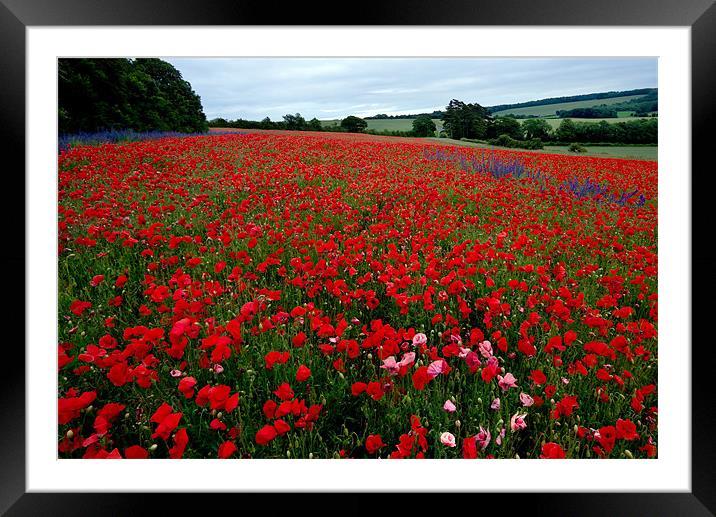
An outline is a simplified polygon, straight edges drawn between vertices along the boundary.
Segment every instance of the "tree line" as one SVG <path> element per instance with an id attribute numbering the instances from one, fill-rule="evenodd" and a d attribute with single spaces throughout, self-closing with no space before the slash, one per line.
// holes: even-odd
<path id="1" fill-rule="evenodd" d="M 315 117 L 307 121 L 300 113 L 284 115 L 282 121 L 272 121 L 268 116 L 260 121 L 254 121 L 238 118 L 234 120 L 229 120 L 222 118 L 216 118 L 209 121 L 209 126 L 219 128 L 230 128 L 276 130 L 309 131 L 344 132 L 374 134 L 388 136 L 423 137 L 435 135 L 436 125 L 429 115 L 422 115 L 413 120 L 412 130 L 408 131 L 384 130 L 368 130 L 366 119 L 351 115 L 346 117 L 336 124 L 324 125 Z"/>
<path id="2" fill-rule="evenodd" d="M 60 58 L 58 62 L 58 125 L 60 134 L 117 130 L 152 131 L 172 131 L 185 133 L 208 132 L 208 126 L 200 98 L 193 90 L 191 86 L 171 64 L 159 59 L 149 58 L 132 59 L 116 58 L 87 59 L 82 58 Z"/>

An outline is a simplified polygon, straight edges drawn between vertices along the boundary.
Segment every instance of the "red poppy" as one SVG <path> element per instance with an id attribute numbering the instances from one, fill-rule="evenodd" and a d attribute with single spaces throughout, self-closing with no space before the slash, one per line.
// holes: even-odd
<path id="1" fill-rule="evenodd" d="M 376 451 L 385 446 L 382 440 L 380 435 L 369 435 L 366 439 L 365 446 L 369 454 L 374 454 Z"/>
<path id="2" fill-rule="evenodd" d="M 271 425 L 266 425 L 257 432 L 255 437 L 257 444 L 262 445 L 266 445 L 272 441 L 278 434 L 276 429 Z"/>
<path id="3" fill-rule="evenodd" d="M 218 453 L 218 458 L 223 459 L 230 458 L 228 457 L 232 456 L 237 449 L 236 445 L 231 441 L 225 441 L 219 446 Z"/>
<path id="4" fill-rule="evenodd" d="M 559 444 L 552 442 L 546 442 L 542 447 L 540 458 L 545 459 L 564 459 L 566 456 L 565 452 Z"/>

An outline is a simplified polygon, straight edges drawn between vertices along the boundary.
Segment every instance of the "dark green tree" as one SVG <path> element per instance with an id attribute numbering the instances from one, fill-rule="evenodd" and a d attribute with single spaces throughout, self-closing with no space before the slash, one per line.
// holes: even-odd
<path id="1" fill-rule="evenodd" d="M 555 136 L 558 141 L 567 142 L 571 142 L 575 141 L 576 135 L 576 127 L 574 122 L 570 119 L 563 119 L 555 132 Z"/>
<path id="2" fill-rule="evenodd" d="M 352 115 L 347 117 L 342 120 L 340 125 L 343 130 L 348 132 L 359 133 L 364 131 L 367 127 L 367 122 L 360 118 Z"/>
<path id="3" fill-rule="evenodd" d="M 198 95 L 192 90 L 191 86 L 172 65 L 159 59 L 132 59 L 116 58 L 88 59 L 58 59 L 58 113 L 59 133 L 64 134 L 84 131 L 91 132 L 109 129 L 131 129 L 139 131 L 160 130 L 186 132 L 204 132 L 208 130 L 208 124 Z"/>
<path id="4" fill-rule="evenodd" d="M 315 117 L 308 121 L 308 125 L 307 129 L 311 131 L 322 131 L 323 128 L 321 122 Z"/>
<path id="5" fill-rule="evenodd" d="M 488 124 L 490 118 L 486 109 L 478 104 L 468 104 L 458 100 L 452 99 L 446 108 L 443 118 L 443 128 L 450 138 L 458 139 L 463 138 L 485 138 Z"/>
<path id="6" fill-rule="evenodd" d="M 518 140 L 523 139 L 523 131 L 519 121 L 517 119 L 510 117 L 497 117 L 490 125 L 488 131 L 488 136 L 494 138 L 502 135 L 506 135 L 513 139 Z"/>
<path id="7" fill-rule="evenodd" d="M 546 120 L 537 118 L 532 118 L 530 119 L 525 119 L 521 124 L 524 137 L 529 140 L 537 138 L 543 140 L 547 140 L 550 138 L 552 131 L 551 127 Z"/>
<path id="8" fill-rule="evenodd" d="M 429 116 L 425 115 L 422 115 L 413 120 L 412 126 L 412 130 L 415 136 L 422 137 L 434 136 L 436 130 L 436 126 L 433 120 Z"/>
<path id="9" fill-rule="evenodd" d="M 296 115 L 288 114 L 283 116 L 284 121 L 285 125 L 285 129 L 290 130 L 294 130 L 301 131 L 306 130 L 308 125 L 306 121 L 299 113 L 294 114 Z"/>

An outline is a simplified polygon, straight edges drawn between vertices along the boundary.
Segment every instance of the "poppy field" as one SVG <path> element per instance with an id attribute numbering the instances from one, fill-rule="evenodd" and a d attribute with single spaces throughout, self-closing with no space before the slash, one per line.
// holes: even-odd
<path id="1" fill-rule="evenodd" d="M 58 165 L 58 457 L 63 458 L 647 458 L 657 457 L 657 162 L 491 150 L 364 135 L 275 132 L 252 132 L 76 146 L 59 151 Z"/>

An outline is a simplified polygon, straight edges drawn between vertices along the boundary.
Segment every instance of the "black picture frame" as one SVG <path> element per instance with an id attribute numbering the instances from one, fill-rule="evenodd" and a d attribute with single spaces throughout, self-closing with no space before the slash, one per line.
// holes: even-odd
<path id="1" fill-rule="evenodd" d="M 25 341 L 23 327 L 13 323 L 25 317 L 24 279 L 33 273 L 25 268 L 25 225 L 17 223 L 17 213 L 24 213 L 25 177 L 18 172 L 25 169 L 25 110 L 25 30 L 28 26 L 185 25 L 351 25 L 646 26 L 691 26 L 692 132 L 692 191 L 692 299 L 682 301 L 691 304 L 693 336 L 684 335 L 683 347 L 691 345 L 692 363 L 691 390 L 692 394 L 692 491 L 688 493 L 589 493 L 480 495 L 479 508 L 485 508 L 483 498 L 495 499 L 498 508 L 518 508 L 531 514 L 570 515 L 716 515 L 716 449 L 713 438 L 716 421 L 716 404 L 712 403 L 711 370 L 715 362 L 713 340 L 704 331 L 712 307 L 705 299 L 714 289 L 716 257 L 706 248 L 712 234 L 707 182 L 714 174 L 708 125 L 713 125 L 716 51 L 716 7 L 712 0 L 556 0 L 511 0 L 493 1 L 457 0 L 433 3 L 423 0 L 383 2 L 363 5 L 350 16 L 340 16 L 335 4 L 297 2 L 279 7 L 269 2 L 178 0 L 126 0 L 122 2 L 91 0 L 0 0 L 0 141 L 4 165 L 15 158 L 17 165 L 3 167 L 7 199 L 14 198 L 21 206 L 4 203 L 7 242 L 0 257 L 6 293 L 12 293 L 15 310 L 8 319 L 15 335 L 7 337 L 3 350 L 3 371 L 0 405 L 3 424 L 0 436 L 0 511 L 9 515 L 128 515 L 149 512 L 153 502 L 167 495 L 130 497 L 125 494 L 94 494 L 25 493 L 25 351 L 17 344 Z M 373 513 L 377 503 L 357 494 L 342 496 L 341 507 L 364 514 Z M 188 497 L 199 497 L 203 507 L 225 501 L 232 496 L 171 494 L 173 508 L 184 508 Z M 290 499 L 297 505 L 309 494 L 296 494 Z M 403 510 L 421 498 L 411 498 L 412 502 L 401 500 Z M 670 174 L 689 174 L 689 171 L 666 171 Z M 242 494 L 242 507 L 246 508 L 247 494 Z M 694 189 L 695 178 L 701 186 Z"/>

